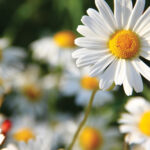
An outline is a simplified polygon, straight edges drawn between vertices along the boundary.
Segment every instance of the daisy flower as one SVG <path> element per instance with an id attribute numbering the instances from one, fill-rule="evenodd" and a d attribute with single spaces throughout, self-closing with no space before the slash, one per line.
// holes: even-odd
<path id="1" fill-rule="evenodd" d="M 121 145 L 119 139 L 119 133 L 116 128 L 108 127 L 108 119 L 104 117 L 99 118 L 98 116 L 90 116 L 89 119 L 82 130 L 81 130 L 78 141 L 74 149 L 83 150 L 107 150 L 109 149 L 114 150 L 118 150 Z"/>
<path id="2" fill-rule="evenodd" d="M 84 36 L 75 40 L 75 44 L 81 48 L 77 50 L 73 53 L 73 58 L 77 59 L 76 63 L 78 67 L 83 67 L 88 66 L 90 70 L 90 76 L 99 77 L 100 80 L 99 87 L 104 90 L 110 87 L 114 83 L 117 85 L 123 85 L 125 93 L 128 95 L 132 94 L 133 89 L 137 92 L 141 92 L 143 89 L 143 84 L 142 80 L 141 75 L 150 81 L 150 69 L 141 59 L 142 56 L 145 59 L 150 60 L 150 50 L 149 52 L 150 44 L 150 33 L 149 24 L 150 17 L 149 15 L 150 11 L 150 7 L 144 13 L 145 0 L 137 0 L 134 6 L 133 5 L 132 0 L 114 0 L 114 14 L 112 11 L 105 1 L 106 0 L 95 0 L 96 6 L 98 10 L 90 9 L 87 10 L 88 16 L 83 16 L 81 20 L 84 25 L 78 26 L 77 31 Z"/>
<path id="3" fill-rule="evenodd" d="M 89 98 L 91 94 L 94 89 L 98 89 L 99 85 L 99 82 L 97 78 L 95 77 L 90 77 L 88 74 L 88 69 L 82 69 L 80 74 L 80 71 L 74 67 L 75 68 L 73 72 L 69 73 L 66 73 L 62 76 L 60 84 L 60 90 L 63 94 L 68 96 L 75 95 L 76 95 L 76 103 L 83 106 L 87 105 L 89 101 Z M 101 106 L 106 103 L 112 101 L 113 97 L 111 93 L 106 91 L 100 91 L 100 90 L 96 93 L 95 98 L 93 104 L 95 106 Z"/>
<path id="4" fill-rule="evenodd" d="M 51 139 L 45 137 L 41 138 L 39 137 L 35 140 L 31 140 L 27 143 L 21 142 L 19 145 L 19 150 L 53 150 L 49 147 L 51 147 Z"/>
<path id="5" fill-rule="evenodd" d="M 13 98 L 13 102 L 10 106 L 9 103 L 9 99 L 7 105 L 11 108 L 13 109 L 17 107 L 16 112 L 18 111 L 21 113 L 27 113 L 32 114 L 36 116 L 39 116 L 44 115 L 47 109 L 46 100 L 46 96 L 47 96 L 46 92 L 43 87 L 42 78 L 40 78 L 40 71 L 38 66 L 31 65 L 25 70 L 24 71 L 17 74 L 16 73 L 15 82 L 15 89 L 17 92 L 15 96 Z"/>
<path id="6" fill-rule="evenodd" d="M 98 150 L 96 149 L 102 150 L 106 150 L 110 149 L 114 150 L 118 150 L 119 145 L 120 147 L 120 142 L 118 142 L 119 134 L 119 133 L 116 129 L 107 127 L 108 119 L 101 117 L 101 119 L 97 116 L 90 116 L 88 121 L 82 130 L 76 143 L 74 146 L 73 150 Z M 68 118 L 63 120 L 55 127 L 55 131 L 54 132 L 57 136 L 56 140 L 57 146 L 59 142 L 62 147 L 56 147 L 58 148 L 62 148 L 66 146 L 70 143 L 75 132 L 78 126 L 78 122 L 82 119 L 80 118 L 79 118 L 76 120 L 70 119 L 72 118 Z"/>
<path id="7" fill-rule="evenodd" d="M 134 97 L 136 98 L 131 98 L 127 103 L 125 107 L 128 112 L 123 114 L 122 115 L 119 121 L 120 125 L 120 132 L 125 133 L 126 135 L 125 139 L 127 143 L 132 144 L 142 144 L 146 147 L 150 146 L 150 129 L 149 131 L 150 123 L 150 103 L 145 100 L 144 98 L 140 97 Z M 149 149 L 150 148 L 146 149 L 149 150 Z"/>
<path id="8" fill-rule="evenodd" d="M 72 50 L 74 50 L 75 49 L 74 40 L 76 37 L 74 33 L 71 31 L 67 30 L 65 31 L 61 31 L 57 33 L 52 37 L 45 37 L 36 41 L 31 44 L 31 48 L 33 52 L 33 57 L 36 59 L 43 60 L 49 63 L 53 66 L 66 66 L 72 62 L 71 56 Z"/>
<path id="9" fill-rule="evenodd" d="M 37 122 L 32 118 L 34 117 L 28 116 L 21 116 L 23 117 L 12 118 L 12 123 L 13 125 L 11 130 L 8 134 L 8 138 L 7 141 L 8 143 L 12 143 L 12 142 L 17 144 L 18 145 L 22 142 L 27 144 L 28 143 L 33 140 L 34 141 L 41 137 L 41 138 L 44 137 L 44 139 L 51 139 L 52 133 L 47 122 Z"/>

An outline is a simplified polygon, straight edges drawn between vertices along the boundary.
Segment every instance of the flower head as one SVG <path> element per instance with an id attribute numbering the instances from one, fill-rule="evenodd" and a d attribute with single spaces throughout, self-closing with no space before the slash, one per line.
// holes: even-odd
<path id="1" fill-rule="evenodd" d="M 98 77 L 100 81 L 99 84 L 100 89 L 106 90 L 114 83 L 117 85 L 123 85 L 126 94 L 131 96 L 133 89 L 137 92 L 141 92 L 143 89 L 143 84 L 142 80 L 141 75 L 150 81 L 150 68 L 141 60 L 141 56 L 142 57 L 150 61 L 150 53 L 149 49 L 150 45 L 149 23 L 150 15 L 149 17 L 150 7 L 143 13 L 145 4 L 145 0 L 137 0 L 133 8 L 132 0 L 114 0 L 114 14 L 112 11 L 104 0 L 95 0 L 96 6 L 98 10 L 90 9 L 87 10 L 88 16 L 83 16 L 81 20 L 84 25 L 78 26 L 77 31 L 85 37 L 75 39 L 75 44 L 82 48 L 76 50 L 73 54 L 73 58 L 77 59 L 76 63 L 78 67 L 84 67 L 88 66 L 90 71 L 89 75 L 93 77 Z"/>
<path id="2" fill-rule="evenodd" d="M 122 114 L 121 119 L 120 117 L 119 123 L 121 124 L 120 129 L 121 132 L 127 134 L 125 140 L 130 144 L 140 144 L 144 145 L 148 147 L 148 146 L 150 143 L 150 103 L 145 100 L 145 99 L 141 97 L 137 97 L 129 100 L 129 101 L 126 105 L 125 109 L 129 112 L 127 113 Z"/>

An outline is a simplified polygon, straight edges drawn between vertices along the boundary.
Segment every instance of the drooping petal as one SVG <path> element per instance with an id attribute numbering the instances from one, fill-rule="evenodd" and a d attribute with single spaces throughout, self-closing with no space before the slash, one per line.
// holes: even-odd
<path id="1" fill-rule="evenodd" d="M 89 74 L 91 74 L 89 75 L 94 77 L 95 76 L 99 76 L 101 72 L 103 72 L 107 67 L 108 66 L 112 63 L 115 58 L 116 57 L 114 57 L 110 54 L 107 55 L 98 60 L 98 62 L 91 67 L 91 70 Z"/>
<path id="2" fill-rule="evenodd" d="M 144 62 L 139 59 L 134 59 L 136 60 L 132 61 L 132 63 L 136 70 L 144 77 L 149 81 L 150 81 L 150 69 Z"/>

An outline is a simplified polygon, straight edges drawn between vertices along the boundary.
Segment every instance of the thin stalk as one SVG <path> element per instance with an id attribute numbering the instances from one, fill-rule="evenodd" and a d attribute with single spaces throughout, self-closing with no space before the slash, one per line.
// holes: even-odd
<path id="1" fill-rule="evenodd" d="M 88 105 L 86 109 L 85 114 L 83 119 L 79 125 L 77 130 L 72 140 L 72 141 L 67 150 L 72 150 L 73 147 L 76 141 L 76 139 L 77 139 L 80 132 L 86 122 L 88 117 L 91 110 L 95 95 L 97 91 L 98 90 L 94 90 L 91 95 Z"/>

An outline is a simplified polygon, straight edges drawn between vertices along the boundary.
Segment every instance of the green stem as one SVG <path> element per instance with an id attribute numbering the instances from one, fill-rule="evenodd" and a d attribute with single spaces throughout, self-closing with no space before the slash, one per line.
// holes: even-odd
<path id="1" fill-rule="evenodd" d="M 79 125 L 77 130 L 74 136 L 72 141 L 67 150 L 72 150 L 73 147 L 80 132 L 82 128 L 86 122 L 88 117 L 91 110 L 94 99 L 95 93 L 96 95 L 97 90 L 95 90 L 93 91 L 88 104 L 87 108 L 85 112 L 84 118 L 83 119 Z"/>

